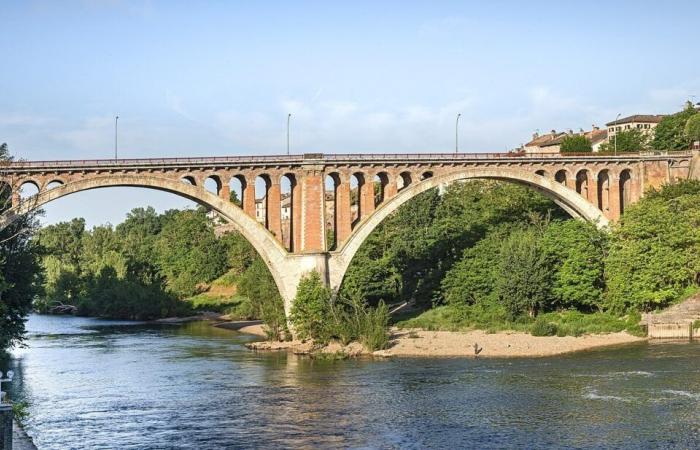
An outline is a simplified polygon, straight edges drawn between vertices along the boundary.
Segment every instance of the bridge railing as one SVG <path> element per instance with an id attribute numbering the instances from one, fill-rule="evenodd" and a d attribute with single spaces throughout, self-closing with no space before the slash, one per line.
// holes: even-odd
<path id="1" fill-rule="evenodd" d="M 18 160 L 3 164 L 0 168 L 8 170 L 24 168 L 29 169 L 75 168 L 86 167 L 153 166 L 194 165 L 210 164 L 214 165 L 227 164 L 245 164 L 268 163 L 297 164 L 308 160 L 337 161 L 372 161 L 405 160 L 409 161 L 480 160 L 556 159 L 574 158 L 629 157 L 666 156 L 689 156 L 692 150 L 669 152 L 628 152 L 615 155 L 608 153 L 531 153 L 519 152 L 497 153 L 412 153 L 390 154 L 385 153 L 349 154 L 327 154 L 281 155 L 193 157 L 153 158 L 103 159 L 27 161 Z"/>

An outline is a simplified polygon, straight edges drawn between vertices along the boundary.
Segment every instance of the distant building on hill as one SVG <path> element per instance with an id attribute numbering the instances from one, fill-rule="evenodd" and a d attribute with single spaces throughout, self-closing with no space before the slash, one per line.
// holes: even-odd
<path id="1" fill-rule="evenodd" d="M 637 114 L 615 120 L 606 124 L 608 135 L 608 140 L 614 136 L 619 132 L 626 131 L 634 129 L 638 130 L 652 138 L 654 134 L 654 130 L 665 116 L 663 115 L 641 115 Z"/>

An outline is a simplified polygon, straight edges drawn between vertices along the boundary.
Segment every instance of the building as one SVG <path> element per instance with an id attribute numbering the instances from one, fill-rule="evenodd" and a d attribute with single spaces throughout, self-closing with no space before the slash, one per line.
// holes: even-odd
<path id="1" fill-rule="evenodd" d="M 554 130 L 547 134 L 541 136 L 537 133 L 533 134 L 533 139 L 523 146 L 523 150 L 528 153 L 558 154 L 561 150 L 561 143 L 567 136 L 582 135 L 586 137 L 591 143 L 593 152 L 598 152 L 602 144 L 607 142 L 608 130 L 602 130 L 593 124 L 591 131 L 585 131 L 581 128 L 577 134 L 570 130 L 558 133 Z"/>
<path id="2" fill-rule="evenodd" d="M 653 137 L 655 127 L 666 116 L 662 115 L 633 115 L 616 120 L 615 120 L 606 124 L 608 136 L 608 140 L 613 137 L 617 133 L 621 131 L 626 131 L 634 129 L 639 130 L 650 137 Z"/>
<path id="3" fill-rule="evenodd" d="M 559 153 L 559 148 L 556 142 L 560 142 L 558 139 L 566 135 L 566 133 L 557 133 L 556 130 L 551 130 L 551 132 L 540 136 L 538 132 L 533 133 L 531 141 L 523 145 L 523 150 L 527 153 Z"/>

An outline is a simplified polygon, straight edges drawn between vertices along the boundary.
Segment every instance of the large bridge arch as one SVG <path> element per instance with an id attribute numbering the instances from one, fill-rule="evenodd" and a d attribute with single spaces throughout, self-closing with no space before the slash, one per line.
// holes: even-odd
<path id="1" fill-rule="evenodd" d="M 186 198 L 216 211 L 226 219 L 250 242 L 266 263 L 275 280 L 281 295 L 286 301 L 296 290 L 296 285 L 290 293 L 290 284 L 284 279 L 289 265 L 288 252 L 271 233 L 237 206 L 211 193 L 202 186 L 194 186 L 178 180 L 144 174 L 134 175 L 121 174 L 88 177 L 74 181 L 46 190 L 40 191 L 38 195 L 28 198 L 15 207 L 0 215 L 0 231 L 21 215 L 55 200 L 78 192 L 110 187 L 137 187 L 165 191 Z"/>
<path id="2" fill-rule="evenodd" d="M 384 203 L 371 215 L 357 226 L 342 246 L 336 251 L 331 253 L 329 260 L 329 284 L 332 289 L 338 289 L 353 258 L 360 247 L 375 228 L 402 205 L 419 194 L 433 188 L 460 180 L 479 179 L 490 179 L 510 182 L 530 187 L 540 192 L 552 200 L 575 218 L 583 219 L 594 223 L 600 228 L 608 227 L 609 221 L 601 211 L 575 191 L 554 180 L 522 169 L 508 168 L 472 168 L 452 171 L 443 175 L 426 178 L 403 189 L 394 197 Z"/>

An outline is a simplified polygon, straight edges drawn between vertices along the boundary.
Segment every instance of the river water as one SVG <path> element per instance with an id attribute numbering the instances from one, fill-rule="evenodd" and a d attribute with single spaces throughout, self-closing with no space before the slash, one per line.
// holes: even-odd
<path id="1" fill-rule="evenodd" d="M 180 325 L 151 325 L 80 318 L 37 315 L 30 317 L 28 347 L 14 351 L 12 359 L 1 364 L 14 369 L 18 377 L 11 390 L 12 398 L 29 402 L 27 426 L 39 449 L 184 449 L 337 447 L 348 448 L 539 448 L 546 447 L 585 448 L 700 448 L 700 344 L 641 344 L 545 359 L 414 359 L 317 361 L 284 353 L 252 353 L 242 345 L 254 338 L 199 322 Z"/>

